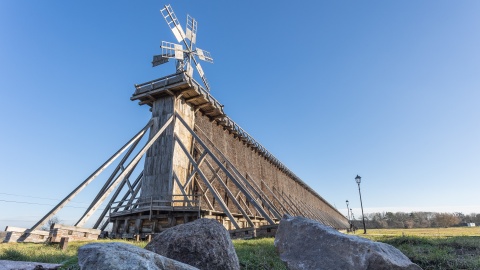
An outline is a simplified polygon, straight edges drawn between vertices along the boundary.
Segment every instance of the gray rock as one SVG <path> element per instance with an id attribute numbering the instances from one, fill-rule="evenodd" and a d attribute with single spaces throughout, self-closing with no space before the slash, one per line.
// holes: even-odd
<path id="1" fill-rule="evenodd" d="M 57 269 L 62 265 L 60 264 L 43 263 L 35 262 L 12 261 L 7 260 L 0 260 L 0 269 L 5 270 L 52 270 Z"/>
<path id="2" fill-rule="evenodd" d="M 402 269 L 413 270 L 422 270 L 419 266 L 411 262 L 406 256 L 393 246 L 387 244 L 376 242 L 363 238 L 344 234 L 339 232 L 332 228 L 306 218 L 300 217 L 293 217 L 285 215 L 281 221 L 275 239 L 274 243 L 281 260 L 287 265 L 288 269 L 297 270 L 315 269 L 370 270 L 398 270 Z"/>
<path id="3" fill-rule="evenodd" d="M 197 219 L 195 221 L 170 228 L 155 236 L 145 249 L 152 251 L 161 255 L 196 267 L 200 269 L 211 270 L 222 270 L 227 269 L 235 270 L 239 269 L 239 262 L 228 232 L 219 222 L 211 219 Z"/>
<path id="4" fill-rule="evenodd" d="M 110 269 L 121 270 L 141 269 L 158 270 L 191 270 L 198 269 L 189 265 L 161 256 L 157 254 L 129 244 L 123 243 L 90 243 L 79 248 L 78 253 L 78 263 L 81 269 L 110 270 Z"/>

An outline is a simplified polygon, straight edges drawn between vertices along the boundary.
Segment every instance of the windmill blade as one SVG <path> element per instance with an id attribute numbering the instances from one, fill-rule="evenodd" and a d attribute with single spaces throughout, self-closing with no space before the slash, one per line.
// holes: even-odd
<path id="1" fill-rule="evenodd" d="M 204 75 L 203 69 L 202 68 L 200 64 L 201 63 L 196 63 L 196 68 L 200 76 L 203 77 Z"/>
<path id="2" fill-rule="evenodd" d="M 170 5 L 165 5 L 163 9 L 159 10 L 166 21 L 169 27 L 172 31 L 178 42 L 186 41 L 185 40 L 185 33 L 178 20 Z"/>
<path id="3" fill-rule="evenodd" d="M 161 55 L 157 55 L 153 56 L 152 66 L 154 67 L 168 62 L 170 57 L 168 57 Z"/>
<path id="4" fill-rule="evenodd" d="M 186 64 L 186 73 L 189 77 L 193 78 L 193 69 L 192 65 L 188 62 Z"/>
<path id="5" fill-rule="evenodd" d="M 197 22 L 194 18 L 187 14 L 186 33 L 186 38 L 190 40 L 191 42 L 190 46 L 193 47 L 193 46 L 196 42 L 197 28 Z"/>
<path id="6" fill-rule="evenodd" d="M 206 78 L 204 74 L 204 72 L 199 62 L 198 64 L 194 58 L 195 65 L 196 64 L 195 66 L 205 86 L 208 91 L 210 91 L 210 87 Z"/>
<path id="7" fill-rule="evenodd" d="M 184 52 L 183 47 L 182 45 L 164 41 L 162 41 L 162 47 L 161 45 L 162 51 L 162 56 L 169 58 L 174 58 L 178 60 L 183 60 L 184 58 Z"/>
<path id="8" fill-rule="evenodd" d="M 208 51 L 207 51 L 197 48 L 196 50 L 196 54 L 199 58 L 201 60 L 208 62 L 213 63 L 213 59 Z"/>

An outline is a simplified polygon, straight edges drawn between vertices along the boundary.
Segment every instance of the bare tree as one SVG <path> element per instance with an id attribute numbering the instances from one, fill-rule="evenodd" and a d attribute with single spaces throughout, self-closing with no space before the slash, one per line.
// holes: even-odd
<path id="1" fill-rule="evenodd" d="M 51 226 L 55 224 L 56 223 L 60 223 L 61 221 L 57 216 L 53 216 L 53 217 L 49 219 L 46 223 L 41 229 L 42 230 L 46 231 L 50 231 Z"/>

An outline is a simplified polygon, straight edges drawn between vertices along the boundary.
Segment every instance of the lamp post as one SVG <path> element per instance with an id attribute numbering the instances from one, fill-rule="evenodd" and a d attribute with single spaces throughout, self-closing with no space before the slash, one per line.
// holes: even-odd
<path id="1" fill-rule="evenodd" d="M 347 232 L 349 232 L 352 226 L 351 227 L 350 215 L 349 202 L 350 201 L 346 200 L 347 210 L 348 215 L 347 218 L 348 218 L 349 228 L 348 227 Z"/>
<path id="2" fill-rule="evenodd" d="M 354 223 L 353 223 L 355 219 L 354 214 L 352 209 L 350 207 L 351 219 L 351 225 L 350 223 L 351 229 L 355 235 L 355 233 L 356 229 Z"/>
<path id="3" fill-rule="evenodd" d="M 346 200 L 347 212 L 347 217 L 350 224 L 350 213 L 349 206 L 349 202 L 350 201 Z"/>
<path id="4" fill-rule="evenodd" d="M 360 199 L 361 205 L 362 215 L 364 231 L 364 234 L 366 234 L 365 218 L 364 217 L 363 206 L 362 201 L 360 188 L 361 178 L 358 174 L 355 179 L 356 183 L 357 181 L 358 186 Z"/>

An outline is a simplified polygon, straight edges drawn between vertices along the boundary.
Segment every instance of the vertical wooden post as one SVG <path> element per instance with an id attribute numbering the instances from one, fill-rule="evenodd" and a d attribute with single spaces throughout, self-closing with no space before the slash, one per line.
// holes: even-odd
<path id="1" fill-rule="evenodd" d="M 60 242 L 59 247 L 62 251 L 66 251 L 68 247 L 69 238 L 67 237 L 61 237 L 61 238 Z"/>
<path id="2" fill-rule="evenodd" d="M 113 224 L 111 233 L 112 233 L 111 237 L 115 237 L 116 238 L 118 234 L 118 229 L 119 221 L 120 220 L 116 219 Z"/>
<path id="3" fill-rule="evenodd" d="M 141 232 L 142 220 L 141 218 L 137 218 L 135 221 L 135 233 L 138 234 Z"/>
<path id="4" fill-rule="evenodd" d="M 129 218 L 126 218 L 124 222 L 124 227 L 123 234 L 128 234 L 129 232 Z"/>

